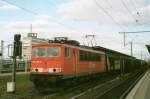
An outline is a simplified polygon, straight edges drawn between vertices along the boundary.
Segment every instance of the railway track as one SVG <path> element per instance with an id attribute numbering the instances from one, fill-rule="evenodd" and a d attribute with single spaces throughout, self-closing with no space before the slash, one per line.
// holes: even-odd
<path id="1" fill-rule="evenodd" d="M 98 94 L 103 94 L 106 90 L 107 89 L 110 87 L 116 85 L 113 83 L 119 81 L 119 77 L 115 77 L 117 78 L 108 81 L 104 83 L 101 83 L 92 87 L 89 89 L 79 94 L 75 95 L 69 98 L 72 99 L 93 99 L 94 96 L 96 96 L 95 93 Z M 100 92 L 100 93 L 97 91 L 98 89 Z M 95 91 L 94 95 L 93 92 L 93 91 Z"/>
<path id="2" fill-rule="evenodd" d="M 128 93 L 129 91 L 130 93 L 130 91 L 136 84 L 141 78 L 144 74 L 143 72 L 142 74 L 140 73 L 137 74 L 132 76 L 121 82 L 119 82 L 121 83 L 115 86 L 110 88 L 111 89 L 106 90 L 106 92 L 104 94 L 96 96 L 94 99 L 111 99 L 109 98 L 113 97 L 113 99 L 124 99 Z"/>
<path id="3" fill-rule="evenodd" d="M 134 82 L 133 80 L 133 83 L 131 85 L 131 87 L 130 85 L 126 91 L 123 91 L 125 92 L 121 95 L 120 99 L 124 99 L 132 89 L 139 81 L 144 75 L 146 73 L 141 74 Z"/>
<path id="4" fill-rule="evenodd" d="M 71 97 L 75 96 L 77 94 L 82 94 L 86 91 L 88 90 L 89 92 L 91 88 L 96 87 L 94 88 L 99 87 L 101 87 L 98 85 L 106 83 L 108 81 L 114 81 L 112 79 L 116 78 L 116 76 L 112 76 L 110 77 L 104 77 L 106 78 L 103 77 L 102 79 L 96 80 L 92 82 L 89 82 L 78 85 L 71 88 L 69 88 L 64 91 L 59 93 L 53 97 L 47 99 L 69 99 L 70 98 L 75 99 Z M 45 99 L 44 97 L 43 99 Z"/>
<path id="5" fill-rule="evenodd" d="M 44 92 L 40 93 L 35 89 L 33 88 L 26 92 L 22 93 L 16 93 L 16 95 L 8 94 L 4 96 L 1 96 L 0 98 L 5 99 L 110 99 L 113 97 L 119 96 L 117 95 L 115 94 L 119 92 L 117 91 L 122 88 L 127 89 L 121 85 L 131 85 L 131 83 L 137 79 L 138 76 L 139 78 L 140 72 L 139 74 L 134 72 L 135 73 L 130 74 L 126 74 L 123 78 L 115 75 L 116 76 L 101 77 L 103 78 L 99 79 L 90 82 L 86 82 L 86 81 L 77 85 L 72 85 L 65 88 L 65 90 L 62 90 L 54 92 L 47 92 L 44 94 L 43 94 Z M 119 97 L 124 97 L 127 93 L 127 91 L 120 91 Z M 130 83 L 125 83 L 126 80 L 126 82 L 130 81 Z M 120 94 L 124 94 L 124 96 L 120 96 L 122 95 Z M 119 99 L 117 98 L 113 98 L 114 99 Z M 124 98 L 119 98 L 121 99 L 123 99 Z M 129 88 L 128 90 L 130 90 Z M 111 95 L 111 98 L 110 97 Z"/>
<path id="6" fill-rule="evenodd" d="M 90 89 L 79 94 L 77 94 L 71 97 L 70 99 L 113 99 L 111 98 L 116 99 L 124 99 L 124 98 L 127 94 L 132 88 L 136 83 L 143 75 L 139 75 L 141 74 L 141 72 L 137 72 L 136 74 L 133 73 L 122 78 L 117 78 L 113 80 L 107 82 L 103 84 L 101 84 Z"/>

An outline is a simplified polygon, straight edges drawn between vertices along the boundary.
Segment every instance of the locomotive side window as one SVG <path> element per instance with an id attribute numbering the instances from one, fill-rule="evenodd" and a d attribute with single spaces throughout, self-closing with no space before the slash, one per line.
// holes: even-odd
<path id="1" fill-rule="evenodd" d="M 91 52 L 88 52 L 80 50 L 79 53 L 79 57 L 80 61 L 101 61 L 101 56 L 99 54 Z"/>
<path id="2" fill-rule="evenodd" d="M 84 55 L 84 60 L 87 60 L 88 62 L 89 58 L 88 52 L 85 51 L 84 53 L 85 57 Z"/>
<path id="3" fill-rule="evenodd" d="M 79 59 L 81 60 L 81 61 L 85 59 L 84 51 L 79 51 L 80 55 Z"/>
<path id="4" fill-rule="evenodd" d="M 101 56 L 98 54 L 96 54 L 96 61 L 101 61 Z"/>
<path id="5" fill-rule="evenodd" d="M 65 57 L 69 57 L 70 55 L 70 48 L 68 48 L 66 47 L 64 51 L 65 55 Z"/>
<path id="6" fill-rule="evenodd" d="M 93 53 L 92 56 L 92 60 L 94 61 L 98 61 L 97 57 L 96 59 L 97 54 L 95 53 Z"/>
<path id="7" fill-rule="evenodd" d="M 60 49 L 58 48 L 47 48 L 47 56 L 51 57 L 54 56 L 59 56 L 60 54 Z"/>
<path id="8" fill-rule="evenodd" d="M 43 57 L 41 56 L 46 56 L 46 49 L 44 48 L 37 48 L 36 51 L 37 56 L 36 54 L 36 56 Z"/>

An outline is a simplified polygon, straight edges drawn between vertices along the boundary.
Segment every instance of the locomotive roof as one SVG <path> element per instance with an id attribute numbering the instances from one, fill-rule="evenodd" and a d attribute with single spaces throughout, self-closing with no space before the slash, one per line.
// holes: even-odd
<path id="1" fill-rule="evenodd" d="M 119 55 L 126 57 L 135 58 L 135 57 L 129 55 L 116 51 L 106 48 L 99 46 L 90 47 L 81 45 L 80 46 L 76 46 L 62 43 L 43 43 L 39 44 L 34 44 L 33 47 L 37 46 L 41 46 L 48 45 L 49 44 L 58 46 L 63 45 L 69 47 L 75 48 L 79 48 L 81 50 L 93 52 L 104 54 L 105 53 L 106 54 Z"/>
<path id="2" fill-rule="evenodd" d="M 43 46 L 52 45 L 61 46 L 62 45 L 68 47 L 75 48 L 86 51 L 94 52 L 102 54 L 106 54 L 102 51 L 98 51 L 91 48 L 88 48 L 80 46 L 75 46 L 62 43 L 42 43 L 40 44 L 35 44 L 31 45 L 34 47 Z"/>

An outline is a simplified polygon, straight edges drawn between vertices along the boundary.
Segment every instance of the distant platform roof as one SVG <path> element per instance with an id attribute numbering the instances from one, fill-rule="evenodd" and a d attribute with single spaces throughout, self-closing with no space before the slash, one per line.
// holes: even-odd
<path id="1" fill-rule="evenodd" d="M 101 46 L 96 46 L 92 48 L 96 49 L 106 52 L 107 54 L 111 53 L 116 55 L 120 55 L 128 57 L 135 58 L 135 57 L 129 55 L 116 51 L 115 51 L 111 49 L 105 48 Z"/>
<path id="2" fill-rule="evenodd" d="M 150 54 L 150 45 L 146 45 L 147 48 Z"/>

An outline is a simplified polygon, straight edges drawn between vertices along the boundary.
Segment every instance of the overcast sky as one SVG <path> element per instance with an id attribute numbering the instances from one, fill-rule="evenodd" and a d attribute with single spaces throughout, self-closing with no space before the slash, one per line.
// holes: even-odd
<path id="1" fill-rule="evenodd" d="M 11 43 L 13 39 L 13 35 L 16 33 L 21 33 L 24 37 L 30 30 L 30 23 L 33 27 L 33 32 L 38 33 L 38 37 L 45 38 L 51 38 L 57 36 L 66 36 L 70 38 L 70 39 L 74 39 L 79 40 L 81 44 L 86 43 L 85 35 L 95 35 L 95 38 L 98 45 L 115 50 L 128 54 L 130 54 L 130 46 L 129 42 L 132 41 L 133 43 L 133 55 L 139 58 L 141 57 L 141 51 L 144 58 L 150 58 L 148 52 L 144 44 L 150 44 L 150 33 L 146 33 L 128 34 L 126 36 L 126 44 L 125 48 L 123 45 L 123 35 L 117 32 L 136 31 L 150 31 L 150 0 L 0 0 L 0 40 L 5 40 L 5 47 L 9 43 Z M 5 50 L 6 53 L 6 47 Z"/>

